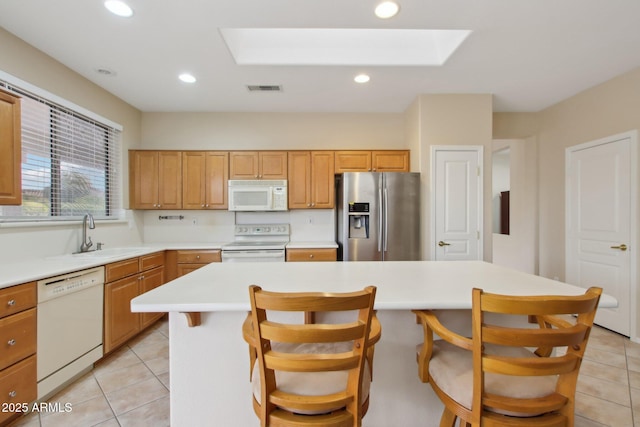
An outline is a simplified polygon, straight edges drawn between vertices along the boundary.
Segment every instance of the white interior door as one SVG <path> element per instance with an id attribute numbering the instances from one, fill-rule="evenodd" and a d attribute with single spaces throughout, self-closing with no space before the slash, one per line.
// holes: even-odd
<path id="1" fill-rule="evenodd" d="M 596 323 L 627 336 L 631 334 L 631 312 L 636 297 L 632 293 L 632 264 L 631 255 L 633 247 L 632 223 L 633 199 L 632 161 L 635 156 L 632 152 L 632 135 L 626 134 L 567 148 L 566 169 L 566 278 L 567 282 L 587 288 L 591 286 L 601 286 L 606 293 L 615 297 L 619 304 L 617 308 L 598 309 Z"/>
<path id="2" fill-rule="evenodd" d="M 482 259 L 482 246 L 480 229 L 482 222 L 482 159 L 483 151 L 481 146 L 466 147 L 446 146 L 433 146 L 432 151 L 432 222 L 433 226 L 432 239 L 432 252 L 435 260 L 473 260 Z"/>

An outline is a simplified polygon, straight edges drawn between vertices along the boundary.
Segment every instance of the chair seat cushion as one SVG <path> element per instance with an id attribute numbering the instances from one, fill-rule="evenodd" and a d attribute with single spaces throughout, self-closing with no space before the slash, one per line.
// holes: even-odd
<path id="1" fill-rule="evenodd" d="M 429 374 L 432 380 L 444 393 L 471 411 L 473 390 L 473 371 L 472 352 L 453 345 L 443 340 L 436 340 L 434 344 L 433 352 L 429 364 Z M 539 376 L 535 377 L 521 376 L 517 377 L 499 374 L 487 373 L 485 377 L 485 390 L 489 393 L 517 398 L 540 398 L 555 392 L 557 376 Z M 488 354 L 496 354 L 520 357 L 538 357 L 532 352 L 524 348 L 514 347 L 506 347 L 487 344 L 484 351 Z M 541 414 L 527 414 L 498 411 L 494 410 L 505 415 L 518 416 L 532 416 Z"/>
<path id="2" fill-rule="evenodd" d="M 348 376 L 348 371 L 315 372 L 299 372 L 275 371 L 276 383 L 279 390 L 288 393 L 311 396 L 327 395 L 344 391 L 346 387 Z M 340 342 L 338 343 L 310 343 L 304 344 L 272 343 L 272 350 L 285 353 L 324 353 L 331 354 L 351 351 L 354 345 L 349 342 Z M 261 403 L 261 381 L 259 365 L 255 361 L 252 372 L 252 384 L 254 397 L 259 404 Z M 365 402 L 369 394 L 371 379 L 369 364 L 365 358 L 365 364 L 362 383 L 361 403 Z M 307 415 L 315 415 L 331 411 L 315 412 L 311 411 L 307 412 L 295 411 Z M 281 408 L 292 412 L 291 408 Z M 342 408 L 333 408 L 330 410 L 337 410 Z"/>

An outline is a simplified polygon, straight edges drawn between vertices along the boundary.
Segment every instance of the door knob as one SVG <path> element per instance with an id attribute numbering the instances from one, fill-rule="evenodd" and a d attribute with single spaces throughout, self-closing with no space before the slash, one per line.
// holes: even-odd
<path id="1" fill-rule="evenodd" d="M 622 245 L 614 246 L 609 247 L 612 249 L 618 249 L 622 251 L 626 251 L 627 249 L 627 248 L 626 244 L 620 244 Z"/>
<path id="2" fill-rule="evenodd" d="M 443 241 L 439 241 L 438 244 L 438 246 L 442 247 L 447 246 L 451 245 L 450 244 Z"/>

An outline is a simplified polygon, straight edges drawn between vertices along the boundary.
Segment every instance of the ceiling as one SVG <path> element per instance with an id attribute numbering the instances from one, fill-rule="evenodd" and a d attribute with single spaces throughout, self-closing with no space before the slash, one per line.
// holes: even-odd
<path id="1" fill-rule="evenodd" d="M 403 112 L 419 94 L 444 93 L 493 93 L 495 111 L 538 111 L 585 89 L 640 66 L 640 0 L 399 0 L 400 14 L 383 21 L 373 15 L 373 9 L 382 0 L 128 0 L 135 13 L 132 18 L 119 18 L 105 10 L 102 0 L 2 0 L 0 4 L 0 26 L 142 111 L 377 112 Z M 221 34 L 223 28 L 425 29 L 472 30 L 471 34 L 442 66 L 392 65 L 237 65 Z M 249 92 L 246 85 L 281 85 L 282 92 Z M 188 71 L 198 79 L 194 84 L 182 83 L 176 76 Z M 367 84 L 355 84 L 353 77 L 363 71 L 372 77 Z M 112 70 L 116 74 L 109 76 L 96 72 L 101 68 Z"/>

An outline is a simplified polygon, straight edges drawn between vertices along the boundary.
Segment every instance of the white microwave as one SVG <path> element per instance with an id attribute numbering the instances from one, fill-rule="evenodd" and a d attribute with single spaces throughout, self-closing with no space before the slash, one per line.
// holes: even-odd
<path id="1" fill-rule="evenodd" d="M 287 211 L 288 205 L 287 180 L 228 180 L 228 199 L 230 211 Z"/>

